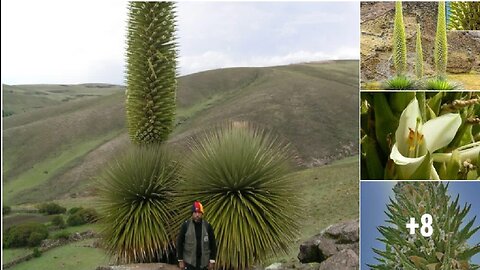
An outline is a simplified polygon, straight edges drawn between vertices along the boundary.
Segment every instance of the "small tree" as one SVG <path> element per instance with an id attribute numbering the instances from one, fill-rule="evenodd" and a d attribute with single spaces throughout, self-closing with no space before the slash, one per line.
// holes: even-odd
<path id="1" fill-rule="evenodd" d="M 396 1 L 395 10 L 394 32 L 393 35 L 393 58 L 394 64 L 396 71 L 397 76 L 405 75 L 407 69 L 406 52 L 406 41 L 405 28 L 403 20 L 402 3 L 401 1 Z"/>

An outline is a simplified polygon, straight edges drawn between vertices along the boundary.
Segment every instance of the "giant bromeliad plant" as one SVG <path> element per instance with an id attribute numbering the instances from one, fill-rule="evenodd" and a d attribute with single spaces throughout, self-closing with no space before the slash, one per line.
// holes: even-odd
<path id="1" fill-rule="evenodd" d="M 279 138 L 257 128 L 253 128 L 247 124 L 236 122 L 208 133 L 191 144 L 191 155 L 185 164 L 179 189 L 181 202 L 189 203 L 197 199 L 204 203 L 206 219 L 213 225 L 218 247 L 217 266 L 223 269 L 248 269 L 256 263 L 262 263 L 272 255 L 285 254 L 289 245 L 298 234 L 298 199 L 300 195 L 295 187 L 294 179 L 289 178 L 287 174 L 291 172 L 291 164 L 293 156 L 288 144 L 283 143 Z M 183 218 L 187 217 L 189 213 L 184 213 Z M 189 209 L 186 204 L 183 209 Z"/>
<path id="2" fill-rule="evenodd" d="M 361 115 L 362 149 L 362 179 L 477 179 L 480 175 L 479 163 L 480 145 L 480 98 L 473 93 L 454 93 L 440 92 L 436 93 L 412 92 L 404 92 L 390 93 L 362 93 Z"/>
<path id="3" fill-rule="evenodd" d="M 445 5 L 445 1 L 438 1 L 438 11 L 436 33 L 435 39 L 434 54 L 434 61 L 436 74 L 436 78 L 428 80 L 425 88 L 429 90 L 453 90 L 461 86 L 447 80 L 446 76 L 447 72 L 448 54 L 447 31 L 446 24 Z"/>
<path id="4" fill-rule="evenodd" d="M 175 15 L 173 2 L 130 2 L 127 41 L 127 77 L 126 106 L 129 134 L 134 146 L 132 150 L 113 162 L 101 176 L 98 182 L 104 228 L 103 235 L 104 245 L 109 253 L 115 257 L 118 262 L 126 263 L 167 261 L 173 259 L 174 232 L 179 229 L 175 218 L 177 214 L 174 201 L 178 167 L 168 150 L 159 144 L 166 140 L 172 129 L 174 118 L 176 87 L 177 89 L 176 72 Z"/>
<path id="5" fill-rule="evenodd" d="M 383 238 L 378 239 L 387 245 L 385 250 L 373 249 L 379 256 L 377 265 L 370 265 L 371 269 L 379 270 L 402 269 L 410 269 L 433 270 L 437 269 L 466 270 L 480 269 L 479 265 L 471 264 L 471 258 L 480 252 L 480 242 L 472 246 L 466 243 L 479 230 L 480 226 L 475 226 L 475 217 L 466 224 L 465 219 L 472 205 L 459 206 L 459 194 L 453 201 L 447 193 L 448 186 L 440 182 L 399 182 L 394 188 L 395 198 L 390 200 L 386 213 L 388 217 L 387 226 L 377 227 Z M 432 235 L 428 237 L 421 235 L 421 230 L 416 230 L 415 234 L 410 234 L 406 226 L 412 216 L 418 222 L 426 212 L 433 217 L 432 223 Z"/>
<path id="6" fill-rule="evenodd" d="M 165 261 L 172 258 L 167 258 L 172 249 L 174 236 L 180 224 L 175 222 L 174 199 L 179 167 L 177 162 L 173 161 L 170 151 L 160 145 L 148 145 L 135 147 L 110 164 L 98 181 L 99 201 L 103 215 L 101 220 L 105 225 L 103 233 L 104 243 L 108 253 L 114 257 L 118 263 L 152 262 Z"/>
<path id="7" fill-rule="evenodd" d="M 385 89 L 398 90 L 412 89 L 414 85 L 413 81 L 406 77 L 407 67 L 407 51 L 405 30 L 405 26 L 403 20 L 402 1 L 396 1 L 395 8 L 395 15 L 393 37 L 393 61 L 395 69 L 396 76 L 386 81 L 385 85 Z"/>

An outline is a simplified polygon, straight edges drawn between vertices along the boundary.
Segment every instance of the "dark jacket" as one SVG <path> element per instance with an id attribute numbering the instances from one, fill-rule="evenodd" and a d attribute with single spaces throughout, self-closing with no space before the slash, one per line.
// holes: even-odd
<path id="1" fill-rule="evenodd" d="M 213 229 L 209 223 L 202 219 L 202 222 L 197 223 L 192 220 L 188 220 L 183 223 L 180 230 L 177 241 L 177 256 L 178 260 L 184 260 L 185 263 L 196 268 L 204 268 L 208 266 L 209 260 L 215 260 L 216 256 L 216 244 Z"/>

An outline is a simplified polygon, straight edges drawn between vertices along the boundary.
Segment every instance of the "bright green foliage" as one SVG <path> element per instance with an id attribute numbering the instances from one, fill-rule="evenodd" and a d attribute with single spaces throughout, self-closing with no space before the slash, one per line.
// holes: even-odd
<path id="1" fill-rule="evenodd" d="M 57 226 L 59 228 L 66 228 L 66 224 L 64 218 L 60 215 L 55 216 L 51 221 L 51 223 L 53 226 Z"/>
<path id="2" fill-rule="evenodd" d="M 179 225 L 172 222 L 172 217 L 176 215 L 172 208 L 172 201 L 175 195 L 174 191 L 177 181 L 178 166 L 166 149 L 156 145 L 135 148 L 111 165 L 101 177 L 98 182 L 102 216 L 101 220 L 105 225 L 103 238 L 108 252 L 116 258 L 118 262 L 126 263 L 141 262 L 155 262 L 165 258 L 172 245 L 173 237 L 171 233 L 173 227 L 176 231 Z M 77 215 L 83 210 L 79 210 L 73 215 Z"/>
<path id="3" fill-rule="evenodd" d="M 414 97 L 417 98 L 423 123 L 449 113 L 459 114 L 462 122 L 452 141 L 445 148 L 435 151 L 431 156 L 433 165 L 438 174 L 440 179 L 451 180 L 457 180 L 478 179 L 480 175 L 480 160 L 479 156 L 480 148 L 480 125 L 476 119 L 480 113 L 480 101 L 473 92 L 463 92 L 447 91 L 435 92 L 390 91 L 386 92 L 361 92 L 361 179 L 371 180 L 378 179 L 402 179 L 396 165 L 390 158 L 392 148 L 395 143 L 395 134 L 398 127 L 401 114 Z"/>
<path id="4" fill-rule="evenodd" d="M 442 78 L 446 78 L 447 59 L 448 53 L 448 49 L 446 29 L 445 6 L 445 1 L 438 1 L 438 8 L 437 25 L 435 41 L 434 55 L 434 59 L 436 72 L 438 77 Z"/>
<path id="5" fill-rule="evenodd" d="M 476 1 L 464 2 L 451 1 L 450 4 L 450 13 L 448 25 L 449 30 L 480 30 L 480 2 Z"/>
<path id="6" fill-rule="evenodd" d="M 459 206 L 459 194 L 453 202 L 447 192 L 448 186 L 440 182 L 400 182 L 394 187 L 395 199 L 391 199 L 386 212 L 389 219 L 385 221 L 391 225 L 377 227 L 384 238 L 378 239 L 387 245 L 385 250 L 373 250 L 380 256 L 376 258 L 380 264 L 369 267 L 380 270 L 393 269 L 419 269 L 423 270 L 438 269 L 451 269 L 464 270 L 479 269 L 478 265 L 471 264 L 471 259 L 475 254 L 480 253 L 480 243 L 472 247 L 467 244 L 467 240 L 478 231 L 480 227 L 474 226 L 476 217 L 464 224 L 464 220 L 472 205 Z M 411 235 L 406 227 L 410 217 L 420 220 L 424 213 L 430 214 L 433 218 L 433 233 L 431 237 L 425 237 L 420 234 L 420 230 L 416 230 L 416 234 Z"/>
<path id="7" fill-rule="evenodd" d="M 408 90 L 415 89 L 415 82 L 406 77 L 407 76 L 399 75 L 401 76 L 396 76 L 391 79 L 390 79 L 385 82 L 385 86 L 384 88 L 388 90 Z"/>
<path id="8" fill-rule="evenodd" d="M 183 180 L 180 189 L 183 202 L 189 203 L 183 207 L 189 210 L 190 203 L 199 199 L 204 205 L 205 217 L 213 226 L 218 245 L 217 266 L 223 269 L 248 269 L 256 263 L 261 263 L 272 256 L 284 254 L 298 233 L 299 195 L 294 180 L 286 176 L 291 171 L 292 153 L 288 146 L 276 137 L 262 130 L 250 127 L 246 124 L 237 122 L 208 134 L 191 145 L 192 154 L 186 163 L 182 176 Z"/>
<path id="9" fill-rule="evenodd" d="M 393 58 L 394 64 L 396 71 L 397 77 L 405 74 L 407 69 L 406 52 L 406 39 L 405 28 L 403 20 L 402 4 L 401 0 L 396 2 L 395 11 L 394 31 L 393 36 Z"/>
<path id="10" fill-rule="evenodd" d="M 94 223 L 98 220 L 99 216 L 98 212 L 93 208 L 88 208 L 86 209 L 82 208 L 77 209 L 74 213 L 69 215 L 67 219 L 67 224 L 70 226 L 76 226 L 85 224 L 90 223 Z"/>
<path id="11" fill-rule="evenodd" d="M 461 86 L 460 85 L 450 82 L 445 79 L 439 78 L 435 79 L 432 79 L 427 81 L 425 87 L 425 89 L 430 90 L 454 90 L 459 88 Z"/>
<path id="12" fill-rule="evenodd" d="M 416 58 L 415 71 L 416 77 L 417 79 L 421 79 L 423 76 L 423 52 L 421 40 L 421 33 L 420 24 L 417 24 L 416 41 Z"/>
<path id="13" fill-rule="evenodd" d="M 129 134 L 132 141 L 139 144 L 159 143 L 165 141 L 172 130 L 174 121 L 175 105 L 177 83 L 176 78 L 176 62 L 177 56 L 175 38 L 175 19 L 173 2 L 130 2 L 129 11 L 127 46 L 127 93 L 126 106 Z"/>
<path id="14" fill-rule="evenodd" d="M 41 256 L 42 253 L 37 247 L 33 249 L 33 257 L 37 258 Z"/>

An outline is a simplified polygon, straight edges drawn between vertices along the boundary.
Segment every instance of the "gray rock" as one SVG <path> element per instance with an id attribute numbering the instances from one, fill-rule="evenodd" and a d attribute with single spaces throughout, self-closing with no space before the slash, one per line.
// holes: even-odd
<path id="1" fill-rule="evenodd" d="M 346 267 L 350 267 L 349 264 L 352 260 L 350 252 L 353 252 L 357 258 L 355 264 L 358 270 L 359 238 L 359 229 L 358 220 L 353 220 L 344 223 L 332 225 L 320 234 L 314 236 L 300 245 L 300 251 L 297 258 L 303 263 L 320 262 L 320 266 L 328 261 L 327 266 L 330 266 L 336 264 L 346 263 Z M 323 268 L 326 269 L 351 269 L 349 268 Z M 345 256 L 346 260 L 340 260 Z M 340 258 L 338 254 L 341 254 Z"/>
<path id="2" fill-rule="evenodd" d="M 321 263 L 319 269 L 317 270 L 329 270 L 333 269 L 338 270 L 355 270 L 359 269 L 359 258 L 357 254 L 352 250 L 348 249 L 344 250 L 343 250 L 332 256 L 325 261 Z"/>

